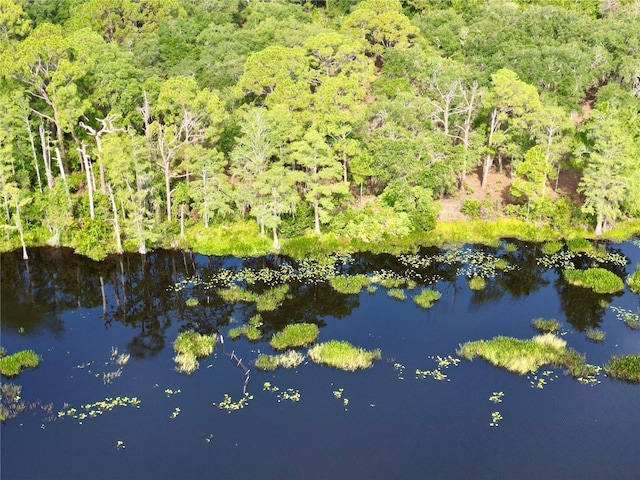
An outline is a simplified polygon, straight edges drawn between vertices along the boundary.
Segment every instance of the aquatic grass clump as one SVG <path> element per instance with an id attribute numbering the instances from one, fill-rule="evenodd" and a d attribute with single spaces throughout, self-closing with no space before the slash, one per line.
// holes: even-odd
<path id="1" fill-rule="evenodd" d="M 605 373 L 610 377 L 630 382 L 636 383 L 640 382 L 640 354 L 629 354 L 631 355 L 616 356 L 612 356 L 609 361 L 604 366 Z"/>
<path id="2" fill-rule="evenodd" d="M 486 282 L 485 278 L 477 276 L 473 276 L 475 277 L 468 278 L 468 285 L 471 290 L 477 290 L 475 291 L 483 290 L 486 286 Z"/>
<path id="3" fill-rule="evenodd" d="M 462 345 L 457 351 L 458 355 L 470 360 L 478 356 L 486 360 L 493 365 L 503 367 L 510 371 L 523 375 L 535 371 L 542 365 L 546 364 L 559 366 L 563 365 L 568 367 L 573 374 L 578 372 L 579 364 L 585 365 L 584 358 L 579 353 L 566 348 L 566 342 L 562 339 L 551 334 L 547 333 L 528 340 L 522 340 L 510 337 L 499 336 L 489 340 L 470 341 Z"/>
<path id="4" fill-rule="evenodd" d="M 441 298 L 441 293 L 437 291 L 430 289 L 426 289 L 421 292 L 413 297 L 413 301 L 419 306 L 426 309 L 431 308 L 436 301 Z"/>
<path id="5" fill-rule="evenodd" d="M 208 335 L 204 335 L 194 331 L 180 332 L 173 344 L 174 351 L 178 354 L 173 358 L 177 365 L 176 370 L 189 374 L 193 373 L 200 366 L 196 358 L 202 358 L 211 354 L 216 343 L 217 338 L 216 334 Z"/>
<path id="6" fill-rule="evenodd" d="M 233 340 L 234 340 L 244 335 L 248 340 L 253 341 L 259 340 L 262 336 L 261 332 L 255 325 L 246 324 L 239 327 L 235 327 L 229 330 L 227 335 Z"/>
<path id="7" fill-rule="evenodd" d="M 347 294 L 356 294 L 361 293 L 362 289 L 370 285 L 370 278 L 363 274 L 355 274 L 357 275 L 343 276 L 337 276 L 329 278 L 329 283 L 333 289 L 340 293 Z"/>
<path id="8" fill-rule="evenodd" d="M 255 300 L 257 310 L 261 312 L 266 311 L 274 311 L 279 307 L 286 298 L 289 291 L 289 284 L 285 284 L 280 286 L 267 290 L 257 296 Z"/>
<path id="9" fill-rule="evenodd" d="M 585 330 L 585 334 L 588 339 L 594 342 L 603 342 L 605 338 L 606 334 L 604 331 L 598 329 L 592 328 L 588 328 Z"/>
<path id="10" fill-rule="evenodd" d="M 255 362 L 256 368 L 263 371 L 275 371 L 278 367 L 289 368 L 296 368 L 306 359 L 305 355 L 294 350 L 291 350 L 284 353 L 275 355 L 259 354 Z"/>
<path id="11" fill-rule="evenodd" d="M 7 377 L 17 376 L 24 368 L 36 368 L 39 364 L 39 356 L 32 350 L 25 350 L 9 355 L 0 357 L 0 374 Z"/>
<path id="12" fill-rule="evenodd" d="M 404 290 L 397 288 L 392 288 L 387 291 L 388 296 L 399 300 L 404 300 L 406 299 L 406 295 L 404 291 Z"/>
<path id="13" fill-rule="evenodd" d="M 531 321 L 533 327 L 539 331 L 552 333 L 560 330 L 561 325 L 559 321 L 553 318 L 548 319 L 540 318 L 536 318 Z"/>
<path id="14" fill-rule="evenodd" d="M 277 350 L 300 347 L 313 343 L 316 339 L 319 333 L 319 327 L 315 324 L 303 323 L 288 325 L 281 331 L 274 334 L 270 342 L 270 345 Z"/>
<path id="15" fill-rule="evenodd" d="M 590 289 L 597 293 L 605 294 L 618 292 L 624 290 L 624 283 L 618 276 L 608 270 L 599 267 L 595 267 L 584 270 L 576 269 L 566 269 L 563 273 L 564 277 L 570 284 Z"/>
<path id="16" fill-rule="evenodd" d="M 564 245 L 563 242 L 559 241 L 550 241 L 544 243 L 541 248 L 541 252 L 545 255 L 551 255 L 556 253 L 562 249 Z"/>
<path id="17" fill-rule="evenodd" d="M 252 302 L 256 301 L 257 297 L 255 293 L 240 288 L 236 286 L 232 286 L 232 287 L 224 289 L 218 289 L 217 292 L 220 297 L 227 303 L 248 302 Z"/>
<path id="18" fill-rule="evenodd" d="M 636 265 L 636 269 L 634 273 L 627 279 L 627 283 L 631 291 L 635 293 L 640 294 L 640 264 Z"/>
<path id="19" fill-rule="evenodd" d="M 621 308 L 614 306 L 609 307 L 615 312 L 618 319 L 624 321 L 628 328 L 636 330 L 636 329 L 640 329 L 640 313 L 635 313 L 632 311 Z"/>
<path id="20" fill-rule="evenodd" d="M 346 341 L 331 340 L 327 342 L 316 345 L 308 350 L 308 354 L 312 361 L 316 363 L 325 364 L 343 370 L 350 371 L 354 371 L 358 369 L 363 369 L 371 367 L 374 361 L 381 359 L 381 351 L 377 349 L 370 351 L 356 347 Z"/>

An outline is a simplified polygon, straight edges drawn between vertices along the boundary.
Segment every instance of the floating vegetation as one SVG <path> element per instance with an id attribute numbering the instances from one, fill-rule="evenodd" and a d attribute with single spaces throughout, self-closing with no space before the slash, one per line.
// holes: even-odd
<path id="1" fill-rule="evenodd" d="M 123 441 L 122 440 L 118 440 L 116 444 L 116 448 L 117 450 L 124 449 L 125 447 L 125 445 Z"/>
<path id="2" fill-rule="evenodd" d="M 115 371 L 107 372 L 103 373 L 103 383 L 106 385 L 112 383 L 116 378 L 120 377 L 123 371 L 123 367 L 127 364 L 130 358 L 130 354 L 119 354 L 116 347 L 111 347 L 110 363 L 118 365 L 118 367 Z M 109 365 L 108 361 L 105 365 Z"/>
<path id="3" fill-rule="evenodd" d="M 403 375 L 404 373 L 405 366 L 397 362 L 393 364 L 393 368 L 398 372 L 398 379 L 403 381 L 404 377 Z"/>
<path id="4" fill-rule="evenodd" d="M 496 276 L 499 271 L 507 272 L 516 269 L 504 259 L 482 251 L 465 248 L 463 249 L 455 249 L 449 252 L 439 255 L 433 259 L 439 263 L 450 264 L 458 263 L 462 265 L 457 269 L 457 275 L 465 276 L 470 279 L 478 277 L 485 278 L 492 278 Z"/>
<path id="5" fill-rule="evenodd" d="M 258 296 L 252 292 L 243 289 L 236 286 L 233 286 L 229 288 L 216 290 L 218 294 L 226 303 L 249 302 L 255 302 Z"/>
<path id="6" fill-rule="evenodd" d="M 631 291 L 635 293 L 640 294 L 640 264 L 635 266 L 637 267 L 636 268 L 634 273 L 627 279 L 627 283 Z"/>
<path id="7" fill-rule="evenodd" d="M 553 318 L 548 319 L 540 318 L 534 318 L 531 323 L 533 327 L 537 330 L 544 332 L 552 333 L 556 332 L 560 330 L 561 325 L 559 321 Z"/>
<path id="8" fill-rule="evenodd" d="M 559 241 L 548 241 L 550 242 L 545 242 L 541 247 L 541 252 L 545 255 L 551 255 L 556 253 L 562 249 L 564 245 L 563 242 Z"/>
<path id="9" fill-rule="evenodd" d="M 61 411 L 58 412 L 57 416 L 59 419 L 68 417 L 76 419 L 82 423 L 82 421 L 88 418 L 94 418 L 105 413 L 112 410 L 117 407 L 125 407 L 132 406 L 138 408 L 140 408 L 141 401 L 136 397 L 118 397 L 114 398 L 108 397 L 103 400 L 94 403 L 81 406 L 79 410 L 66 404 Z"/>
<path id="10" fill-rule="evenodd" d="M 7 377 L 13 377 L 18 375 L 24 368 L 35 368 L 39 365 L 40 357 L 32 350 L 23 350 L 13 354 L 0 357 L 0 374 Z"/>
<path id="11" fill-rule="evenodd" d="M 245 336 L 248 340 L 253 341 L 257 341 L 262 337 L 262 333 L 256 325 L 246 324 L 239 327 L 232 328 L 228 331 L 228 335 L 233 341 L 241 336 Z"/>
<path id="12" fill-rule="evenodd" d="M 171 419 L 175 419 L 180 413 L 181 409 L 178 407 L 176 407 L 170 416 Z"/>
<path id="13" fill-rule="evenodd" d="M 287 297 L 290 288 L 288 284 L 286 284 L 265 291 L 256 297 L 256 309 L 261 312 L 266 311 L 273 311 L 277 309 Z"/>
<path id="14" fill-rule="evenodd" d="M 199 305 L 199 300 L 196 298 L 191 297 L 186 300 L 186 306 L 191 307 L 193 307 Z"/>
<path id="15" fill-rule="evenodd" d="M 355 274 L 357 275 L 344 276 L 342 275 L 329 278 L 329 283 L 337 292 L 345 294 L 357 294 L 361 292 L 363 288 L 370 286 L 370 278 L 363 274 Z"/>
<path id="16" fill-rule="evenodd" d="M 346 406 L 347 407 L 349 403 L 349 399 L 345 397 L 344 398 L 343 392 L 344 394 L 344 388 L 340 388 L 332 392 L 335 398 L 342 401 L 343 406 L 345 407 L 345 411 L 347 410 Z"/>
<path id="17" fill-rule="evenodd" d="M 366 290 L 367 290 L 368 293 L 371 294 L 375 293 L 377 290 L 377 286 L 373 285 L 369 285 Z"/>
<path id="18" fill-rule="evenodd" d="M 629 354 L 631 355 L 616 356 L 612 356 L 609 361 L 604 366 L 605 373 L 610 377 L 630 382 L 636 383 L 640 382 L 640 354 Z"/>
<path id="19" fill-rule="evenodd" d="M 490 423 L 491 428 L 492 427 L 496 427 L 499 426 L 499 423 L 503 418 L 500 412 L 496 411 L 491 413 L 492 419 Z"/>
<path id="20" fill-rule="evenodd" d="M 253 396 L 247 393 L 246 393 L 237 401 L 233 401 L 232 399 L 228 394 L 224 394 L 224 398 L 223 401 L 217 404 L 216 403 L 212 404 L 219 407 L 218 408 L 226 410 L 230 413 L 230 412 L 239 410 L 243 408 L 247 405 L 249 401 L 253 399 Z"/>
<path id="21" fill-rule="evenodd" d="M 174 350 L 177 354 L 173 359 L 177 364 L 176 370 L 189 374 L 193 373 L 199 366 L 198 358 L 202 358 L 211 354 L 215 345 L 217 337 L 215 334 L 209 335 L 205 335 L 192 331 L 186 331 L 180 333 L 173 344 Z"/>
<path id="22" fill-rule="evenodd" d="M 436 357 L 431 356 L 427 357 L 436 361 L 438 365 L 437 369 L 431 370 L 424 370 L 416 369 L 415 373 L 417 379 L 423 379 L 429 376 L 436 380 L 440 381 L 445 380 L 450 381 L 446 374 L 442 373 L 442 369 L 446 369 L 452 366 L 456 367 L 460 363 L 460 359 L 453 357 L 449 355 L 445 357 L 436 356 Z"/>
<path id="23" fill-rule="evenodd" d="M 181 391 L 180 389 L 174 390 L 166 388 L 164 391 L 168 398 L 169 397 L 181 393 Z"/>
<path id="24" fill-rule="evenodd" d="M 464 343 L 458 350 L 457 354 L 469 360 L 479 356 L 494 365 L 522 375 L 535 371 L 542 365 L 549 365 L 566 366 L 574 377 L 583 376 L 592 372 L 594 367 L 587 364 L 583 355 L 574 350 L 566 348 L 566 342 L 553 334 L 547 333 L 528 340 L 522 340 L 509 337 L 499 336 L 489 340 L 482 340 Z"/>
<path id="25" fill-rule="evenodd" d="M 640 314 L 619 307 L 611 306 L 609 307 L 615 312 L 617 319 L 624 321 L 628 328 L 635 329 L 640 329 Z"/>
<path id="26" fill-rule="evenodd" d="M 486 287 L 486 282 L 485 278 L 477 276 L 472 277 L 468 278 L 468 284 L 470 289 L 473 290 L 477 291 L 482 290 Z"/>
<path id="27" fill-rule="evenodd" d="M 404 291 L 404 290 L 397 288 L 390 288 L 387 293 L 389 297 L 397 299 L 402 301 L 406 299 L 406 295 Z"/>
<path id="28" fill-rule="evenodd" d="M 308 354 L 312 361 L 319 363 L 328 365 L 342 370 L 353 371 L 371 367 L 374 361 L 381 359 L 381 353 L 379 349 L 371 351 L 356 347 L 345 341 L 332 340 L 327 342 L 316 345 L 309 349 Z"/>
<path id="29" fill-rule="evenodd" d="M 419 306 L 426 309 L 431 308 L 436 301 L 441 298 L 441 293 L 437 291 L 430 289 L 424 289 L 423 291 L 413 297 L 413 301 Z"/>
<path id="30" fill-rule="evenodd" d="M 585 258 L 603 264 L 608 263 L 622 267 L 627 264 L 627 258 L 623 255 L 616 253 L 612 253 L 603 248 L 590 248 L 592 249 L 564 250 L 558 251 L 554 253 L 545 255 L 536 259 L 536 263 L 546 268 L 551 268 L 574 269 L 574 259 L 578 259 Z"/>
<path id="31" fill-rule="evenodd" d="M 543 389 L 547 383 L 552 381 L 558 378 L 552 370 L 545 370 L 539 375 L 541 376 L 535 375 L 531 375 L 527 377 L 530 381 L 531 388 Z"/>
<path id="32" fill-rule="evenodd" d="M 288 368 L 296 368 L 304 361 L 305 357 L 303 354 L 294 350 L 291 350 L 287 352 L 275 355 L 260 354 L 256 360 L 255 365 L 257 369 L 264 371 L 271 371 L 275 370 L 279 367 Z"/>
<path id="33" fill-rule="evenodd" d="M 493 392 L 491 396 L 490 395 L 489 400 L 496 404 L 502 402 L 502 398 L 504 395 L 504 393 L 502 392 Z"/>
<path id="34" fill-rule="evenodd" d="M 0 386 L 0 422 L 5 422 L 6 420 L 14 418 L 26 409 L 26 406 L 21 397 L 22 386 L 8 383 L 2 383 Z"/>
<path id="35" fill-rule="evenodd" d="M 605 338 L 606 334 L 604 331 L 598 329 L 592 328 L 588 328 L 585 330 L 585 334 L 588 339 L 594 342 L 603 342 Z"/>
<path id="36" fill-rule="evenodd" d="M 564 270 L 563 274 L 565 278 L 570 284 L 590 289 L 597 293 L 605 294 L 618 292 L 624 290 L 624 283 L 617 275 L 603 268 L 596 267 L 583 270 L 573 268 Z"/>
<path id="37" fill-rule="evenodd" d="M 593 386 L 600 383 L 598 377 L 602 370 L 602 367 L 591 365 L 587 365 L 588 369 L 586 369 L 579 375 L 575 375 L 577 380 L 581 383 L 587 385 Z"/>
<path id="38" fill-rule="evenodd" d="M 313 343 L 316 339 L 319 333 L 319 327 L 315 324 L 305 323 L 287 325 L 283 330 L 274 334 L 270 342 L 270 345 L 277 350 L 300 347 Z"/>
<path id="39" fill-rule="evenodd" d="M 263 390 L 268 391 L 272 393 L 277 393 L 278 402 L 285 401 L 298 402 L 301 397 L 299 390 L 288 388 L 282 392 L 278 387 L 273 385 L 269 382 L 265 382 L 263 386 Z"/>

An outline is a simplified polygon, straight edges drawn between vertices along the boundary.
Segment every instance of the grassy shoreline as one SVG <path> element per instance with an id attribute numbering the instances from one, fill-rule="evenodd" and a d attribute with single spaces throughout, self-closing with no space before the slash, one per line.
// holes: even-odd
<path id="1" fill-rule="evenodd" d="M 147 247 L 149 252 L 156 249 L 186 250 L 205 255 L 247 257 L 256 257 L 277 253 L 299 258 L 310 256 L 320 256 L 332 253 L 352 253 L 363 252 L 396 254 L 414 252 L 422 247 L 473 244 L 496 246 L 504 239 L 514 239 L 539 243 L 577 238 L 622 242 L 640 235 L 640 219 L 636 219 L 620 222 L 612 229 L 597 237 L 591 230 L 575 227 L 557 228 L 547 225 L 541 226 L 511 218 L 503 218 L 489 221 L 471 219 L 459 221 L 439 221 L 434 229 L 426 232 L 416 232 L 403 236 L 385 235 L 382 239 L 371 242 L 330 233 L 318 235 L 312 234 L 281 240 L 281 250 L 275 250 L 269 236 L 259 237 L 257 225 L 247 222 L 238 222 L 228 225 L 218 225 L 206 229 L 199 224 L 187 228 L 185 238 L 181 239 L 178 233 L 167 235 L 160 241 Z M 79 250 L 72 239 L 63 239 L 60 246 L 74 249 L 78 253 L 99 261 L 115 253 L 111 239 L 99 243 L 101 249 L 90 251 Z M 47 246 L 46 240 L 36 232 L 26 232 L 25 238 L 28 248 Z M 17 238 L 0 238 L 0 253 L 10 252 L 21 248 Z M 124 252 L 137 253 L 137 245 L 125 242 Z"/>

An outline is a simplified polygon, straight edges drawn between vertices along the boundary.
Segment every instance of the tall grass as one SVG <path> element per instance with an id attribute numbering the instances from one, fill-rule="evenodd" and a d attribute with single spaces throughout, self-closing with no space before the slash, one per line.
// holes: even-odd
<path id="1" fill-rule="evenodd" d="M 287 325 L 283 330 L 274 334 L 270 342 L 270 345 L 277 350 L 300 347 L 313 343 L 316 339 L 319 333 L 319 329 L 316 324 L 304 323 Z"/>
<path id="2" fill-rule="evenodd" d="M 319 363 L 328 365 L 342 370 L 351 371 L 368 368 L 372 366 L 373 362 L 381 358 L 381 353 L 379 349 L 371 351 L 356 347 L 345 341 L 332 340 L 327 342 L 316 345 L 308 350 L 308 354 L 312 361 Z"/>
<path id="3" fill-rule="evenodd" d="M 640 382 L 640 354 L 629 354 L 631 355 L 616 356 L 612 356 L 609 361 L 604 365 L 605 373 L 610 377 L 630 382 L 636 383 Z"/>
<path id="4" fill-rule="evenodd" d="M 563 273 L 565 278 L 570 284 L 591 289 L 595 292 L 603 294 L 609 293 L 613 293 L 624 290 L 624 283 L 617 275 L 603 268 L 596 267 L 584 270 L 576 269 L 566 269 Z"/>

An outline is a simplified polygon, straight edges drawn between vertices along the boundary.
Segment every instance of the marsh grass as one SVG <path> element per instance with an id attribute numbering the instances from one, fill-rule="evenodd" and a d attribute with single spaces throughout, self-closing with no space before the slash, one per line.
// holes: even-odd
<path id="1" fill-rule="evenodd" d="M 292 368 L 296 368 L 306 359 L 305 355 L 294 350 L 275 355 L 259 354 L 255 362 L 256 368 L 263 371 L 273 371 L 280 367 L 289 369 Z"/>
<path id="2" fill-rule="evenodd" d="M 634 273 L 627 279 L 627 283 L 631 291 L 637 294 L 640 294 L 640 264 L 635 266 L 637 267 L 636 268 Z"/>
<path id="3" fill-rule="evenodd" d="M 36 368 L 39 364 L 39 356 L 32 350 L 23 350 L 11 355 L 5 355 L 0 358 L 0 374 L 7 377 L 13 377 L 18 375 L 24 368 Z"/>
<path id="4" fill-rule="evenodd" d="M 472 277 L 468 278 L 468 285 L 471 290 L 477 290 L 475 291 L 483 290 L 486 286 L 486 282 L 485 278 L 477 276 Z"/>
<path id="5" fill-rule="evenodd" d="M 189 374 L 193 373 L 200 366 L 196 358 L 202 358 L 211 354 L 216 343 L 217 337 L 215 334 L 209 336 L 193 331 L 187 331 L 179 333 L 173 344 L 173 348 L 177 355 L 173 358 L 177 365 L 176 370 Z"/>
<path id="6" fill-rule="evenodd" d="M 563 273 L 564 277 L 570 284 L 590 289 L 597 293 L 605 294 L 618 292 L 624 290 L 624 283 L 617 275 L 603 268 L 596 267 L 584 270 L 576 269 L 566 269 Z"/>
<path id="7" fill-rule="evenodd" d="M 640 382 L 640 354 L 629 354 L 631 355 L 616 356 L 612 356 L 609 361 L 604 366 L 605 373 L 610 377 L 630 382 L 636 383 Z"/>
<path id="8" fill-rule="evenodd" d="M 548 319 L 540 318 L 536 318 L 531 321 L 533 327 L 539 331 L 552 333 L 560 330 L 561 325 L 559 321 L 553 318 Z"/>
<path id="9" fill-rule="evenodd" d="M 585 330 L 585 334 L 588 339 L 594 342 L 603 342 L 606 336 L 605 332 L 601 330 L 593 328 L 588 328 Z"/>
<path id="10" fill-rule="evenodd" d="M 242 336 L 246 337 L 249 341 L 255 341 L 259 340 L 262 336 L 261 332 L 257 326 L 249 324 L 246 324 L 238 327 L 231 328 L 228 332 L 228 336 L 233 340 L 234 340 Z"/>
<path id="11" fill-rule="evenodd" d="M 247 290 L 240 288 L 236 286 L 232 286 L 232 287 L 224 289 L 218 289 L 217 292 L 220 297 L 227 303 L 248 302 L 255 302 L 257 298 L 256 294 Z"/>
<path id="12" fill-rule="evenodd" d="M 610 308 L 614 311 L 618 319 L 624 321 L 628 328 L 636 330 L 636 329 L 640 329 L 640 314 L 629 310 L 624 309 L 619 307 L 611 306 Z"/>
<path id="13" fill-rule="evenodd" d="M 368 368 L 372 366 L 373 362 L 381 358 L 381 353 L 379 349 L 369 351 L 354 346 L 348 342 L 344 341 L 331 340 L 327 342 L 316 345 L 308 350 L 308 354 L 312 361 L 316 363 L 325 364 L 342 370 L 351 371 Z"/>
<path id="14" fill-rule="evenodd" d="M 430 289 L 426 289 L 421 292 L 413 297 L 413 301 L 419 306 L 426 309 L 431 308 L 436 301 L 441 298 L 441 293 L 437 291 Z"/>
<path id="15" fill-rule="evenodd" d="M 267 290 L 260 294 L 255 298 L 257 310 L 261 312 L 266 311 L 273 311 L 277 309 L 287 297 L 290 288 L 288 284 L 284 284 Z"/>
<path id="16" fill-rule="evenodd" d="M 564 245 L 564 243 L 560 241 L 550 241 L 544 243 L 541 248 L 541 252 L 545 255 L 551 255 L 556 253 L 562 249 Z"/>
<path id="17" fill-rule="evenodd" d="M 363 274 L 355 274 L 357 275 L 343 276 L 337 276 L 329 278 L 329 283 L 333 289 L 340 293 L 347 294 L 357 294 L 370 285 L 370 278 Z"/>
<path id="18" fill-rule="evenodd" d="M 276 350 L 282 350 L 304 346 L 314 342 L 319 334 L 319 329 L 316 324 L 304 323 L 287 325 L 283 330 L 274 334 L 269 344 Z"/>
<path id="19" fill-rule="evenodd" d="M 199 300 L 196 298 L 190 297 L 192 298 L 188 298 L 185 303 L 186 303 L 187 306 L 192 307 L 199 305 Z"/>
<path id="20" fill-rule="evenodd" d="M 406 295 L 404 291 L 404 290 L 397 288 L 390 288 L 387 293 L 389 297 L 394 298 L 400 300 L 404 300 L 406 299 Z"/>
<path id="21" fill-rule="evenodd" d="M 468 342 L 460 346 L 457 351 L 458 355 L 470 360 L 478 356 L 486 360 L 493 365 L 505 368 L 510 371 L 523 375 L 535 371 L 543 365 L 566 366 L 575 377 L 584 374 L 586 363 L 584 357 L 574 350 L 566 348 L 566 342 L 552 334 L 548 333 L 539 335 L 529 340 L 522 340 L 509 337 L 499 336 L 489 340 L 483 340 Z"/>

